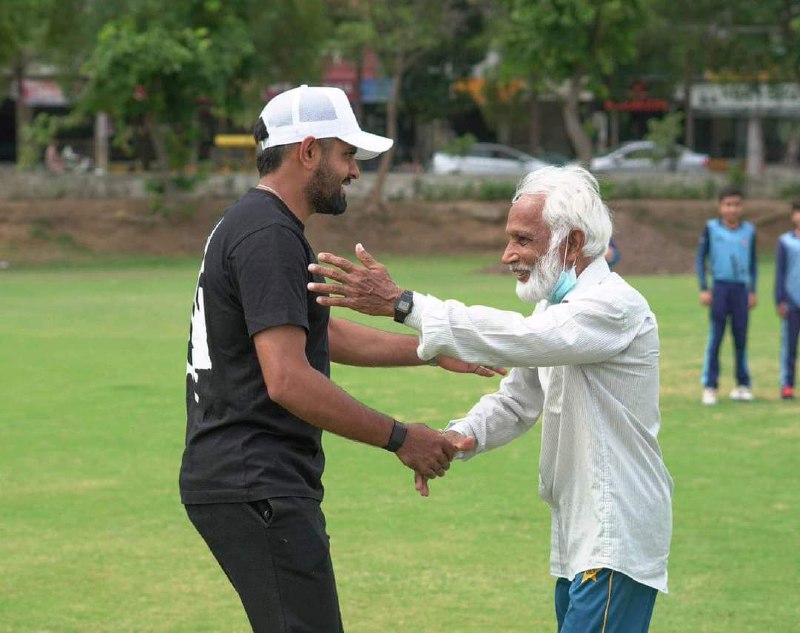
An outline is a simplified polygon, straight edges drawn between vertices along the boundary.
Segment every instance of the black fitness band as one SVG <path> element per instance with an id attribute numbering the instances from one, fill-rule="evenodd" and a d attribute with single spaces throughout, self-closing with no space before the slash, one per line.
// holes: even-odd
<path id="1" fill-rule="evenodd" d="M 397 452 L 402 446 L 406 438 L 408 429 L 405 425 L 395 419 L 392 430 L 388 443 L 385 447 L 385 449 L 391 452 Z"/>

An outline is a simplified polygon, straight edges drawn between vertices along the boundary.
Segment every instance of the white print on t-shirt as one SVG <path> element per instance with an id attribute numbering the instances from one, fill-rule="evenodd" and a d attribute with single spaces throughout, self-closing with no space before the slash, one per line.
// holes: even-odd
<path id="1" fill-rule="evenodd" d="M 214 228 L 208 238 L 204 250 L 204 254 L 199 273 L 192 310 L 190 333 L 190 348 L 187 360 L 187 374 L 191 375 L 195 386 L 198 381 L 198 370 L 210 370 L 212 366 L 209 351 L 206 322 L 203 288 L 200 284 L 202 279 L 205 265 L 205 258 L 209 244 L 215 232 L 222 222 L 222 219 Z M 196 389 L 194 395 L 196 403 L 200 401 Z"/>

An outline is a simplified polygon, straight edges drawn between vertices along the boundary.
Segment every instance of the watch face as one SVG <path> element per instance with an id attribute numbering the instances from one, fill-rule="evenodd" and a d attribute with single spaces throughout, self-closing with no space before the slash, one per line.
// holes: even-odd
<path id="1" fill-rule="evenodd" d="M 409 310 L 410 306 L 408 301 L 404 300 L 403 300 L 398 303 L 398 310 L 401 311 L 406 312 Z"/>

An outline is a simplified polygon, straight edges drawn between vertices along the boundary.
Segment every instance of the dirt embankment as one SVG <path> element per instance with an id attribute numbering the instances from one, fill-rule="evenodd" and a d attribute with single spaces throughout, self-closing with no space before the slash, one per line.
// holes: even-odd
<path id="1" fill-rule="evenodd" d="M 191 200 L 181 215 L 167 220 L 152 213 L 144 200 L 116 199 L 51 199 L 45 200 L 0 200 L 0 259 L 11 266 L 81 259 L 92 254 L 143 254 L 161 256 L 201 255 L 206 237 L 229 200 L 215 199 Z M 375 254 L 423 254 L 488 253 L 499 257 L 505 245 L 505 220 L 508 202 L 441 202 L 405 201 L 388 204 L 381 213 L 371 213 L 356 200 L 342 217 L 314 216 L 307 222 L 307 235 L 315 249 L 350 254 L 356 242 L 361 241 Z M 695 247 L 705 221 L 716 214 L 714 201 L 620 200 L 609 203 L 614 212 L 615 236 L 623 257 L 616 269 L 623 274 L 656 274 L 687 273 L 693 270 Z M 747 200 L 746 218 L 757 223 L 759 249 L 772 250 L 778 235 L 789 228 L 787 203 L 768 200 Z"/>

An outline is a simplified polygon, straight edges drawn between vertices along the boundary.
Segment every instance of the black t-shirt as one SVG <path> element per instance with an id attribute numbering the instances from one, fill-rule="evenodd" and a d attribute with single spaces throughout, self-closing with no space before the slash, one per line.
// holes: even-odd
<path id="1" fill-rule="evenodd" d="M 317 304 L 305 285 L 312 280 L 323 281 L 309 272 L 307 266 L 317 260 L 304 236 L 304 226 L 275 195 L 253 188 L 228 208 L 208 239 L 193 305 L 187 364 L 186 394 L 187 416 L 186 443 L 180 474 L 181 500 L 186 504 L 252 501 L 277 496 L 298 496 L 322 499 L 323 489 L 321 480 L 324 464 L 320 429 L 300 419 L 270 399 L 252 339 L 260 330 L 281 325 L 295 325 L 307 331 L 306 353 L 310 366 L 329 377 L 329 354 L 327 333 L 329 309 Z"/>

